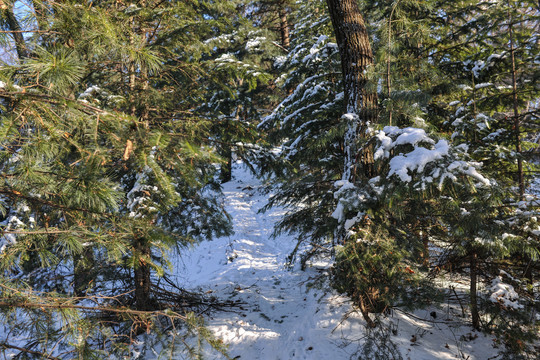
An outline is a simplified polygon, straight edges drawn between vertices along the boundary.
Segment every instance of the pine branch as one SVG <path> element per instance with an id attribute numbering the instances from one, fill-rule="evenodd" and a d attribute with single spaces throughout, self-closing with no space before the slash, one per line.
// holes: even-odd
<path id="1" fill-rule="evenodd" d="M 171 318 L 177 318 L 186 321 L 189 319 L 185 316 L 174 312 L 155 311 L 135 310 L 128 308 L 122 308 L 102 307 L 98 306 L 94 307 L 80 305 L 66 304 L 35 303 L 24 301 L 18 302 L 0 301 L 0 308 L 13 308 L 36 309 L 45 309 L 68 310 L 70 309 L 75 310 L 80 310 L 98 312 L 107 312 L 121 314 L 133 315 L 138 317 L 159 316 L 163 316 Z M 76 299 L 81 299 L 80 297 Z"/>
<path id="2" fill-rule="evenodd" d="M 61 33 L 56 31 L 46 30 L 0 30 L 0 33 L 38 33 L 57 34 L 63 34 Z"/>
<path id="3" fill-rule="evenodd" d="M 52 95 L 33 93 L 33 92 L 20 91 L 18 92 L 0 91 L 0 97 L 12 98 L 13 99 L 19 96 L 23 96 L 31 98 L 35 98 L 40 99 L 45 102 L 55 105 L 59 105 L 65 103 L 71 104 L 93 111 L 91 112 L 85 112 L 84 110 L 80 110 L 90 115 L 95 113 L 99 113 L 104 114 L 108 112 L 102 109 L 101 109 L 80 101 L 76 101 L 59 95 L 52 96 Z"/>
<path id="4" fill-rule="evenodd" d="M 287 53 L 289 53 L 290 50 L 275 42 L 272 42 L 273 45 L 281 49 Z"/>
<path id="5" fill-rule="evenodd" d="M 17 350 L 18 351 L 30 354 L 39 356 L 44 359 L 51 360 L 61 360 L 60 358 L 49 355 L 45 353 L 32 350 L 13 345 L 3 342 L 0 343 L 0 348 Z"/>
<path id="6" fill-rule="evenodd" d="M 58 209 L 88 213 L 95 214 L 99 214 L 103 216 L 109 216 L 102 212 L 84 208 L 71 207 L 60 204 L 50 201 L 22 194 L 21 192 L 15 190 L 7 189 L 0 188 L 0 194 L 3 194 L 12 198 L 18 198 L 26 200 L 30 202 L 52 207 Z"/>

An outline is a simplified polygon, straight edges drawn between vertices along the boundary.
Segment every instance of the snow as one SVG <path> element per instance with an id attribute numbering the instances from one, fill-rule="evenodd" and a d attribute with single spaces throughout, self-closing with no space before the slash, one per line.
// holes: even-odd
<path id="1" fill-rule="evenodd" d="M 410 182 L 413 178 L 409 175 L 409 171 L 411 172 L 418 171 L 420 174 L 428 163 L 436 161 L 441 159 L 448 154 L 449 148 L 449 143 L 445 140 L 439 140 L 438 144 L 435 144 L 434 149 L 427 149 L 419 146 L 409 153 L 396 156 L 390 160 L 390 170 L 387 177 L 389 177 L 395 174 L 404 182 Z"/>
<path id="2" fill-rule="evenodd" d="M 256 37 L 256 38 L 248 40 L 245 47 L 246 50 L 249 51 L 254 49 L 260 47 L 261 43 L 265 41 L 266 39 L 266 37 Z"/>
<path id="3" fill-rule="evenodd" d="M 263 192 L 261 183 L 251 174 L 242 162 L 233 164 L 233 180 L 222 187 L 227 210 L 232 218 L 235 235 L 204 242 L 172 258 L 172 280 L 186 289 L 211 294 L 221 300 L 238 300 L 240 305 L 233 311 L 213 312 L 205 320 L 207 328 L 229 345 L 228 352 L 231 359 L 276 360 L 302 359 L 309 360 L 325 359 L 342 360 L 357 358 L 368 337 L 364 320 L 352 307 L 347 297 L 338 294 L 329 288 L 327 278 L 330 262 L 321 260 L 311 263 L 305 271 L 287 267 L 287 258 L 297 243 L 290 235 L 271 236 L 274 225 L 286 213 L 283 208 L 275 208 L 263 214 L 258 211 L 267 203 L 270 194 Z M 384 345 L 394 345 L 404 359 L 427 360 L 466 358 L 470 360 L 494 359 L 501 360 L 497 355 L 498 350 L 492 347 L 494 337 L 473 331 L 466 323 L 469 319 L 461 317 L 460 305 L 447 302 L 410 313 L 395 309 L 382 321 L 381 331 L 388 329 L 389 337 Z M 492 300 L 505 306 L 520 306 L 515 301 L 515 289 L 499 280 L 494 280 L 488 294 Z M 144 353 L 145 360 L 161 359 L 159 344 L 153 345 L 141 335 L 131 346 L 131 360 Z M 10 336 L 10 329 L 0 325 L 0 342 L 8 338 L 10 343 L 24 345 L 25 340 Z M 335 186 L 343 191 L 354 189 L 354 185 L 346 181 L 336 181 Z M 226 359 L 207 349 L 207 359 Z M 7 351 L 6 357 L 14 355 L 17 351 Z M 19 223 L 18 219 L 10 219 L 14 223 Z M 357 219 L 365 214 L 357 213 Z"/>
<path id="4" fill-rule="evenodd" d="M 501 275 L 492 280 L 490 290 L 491 293 L 490 298 L 491 302 L 497 303 L 504 307 L 508 308 L 519 309 L 524 306 L 518 303 L 519 296 L 512 285 L 503 283 Z"/>
<path id="5" fill-rule="evenodd" d="M 375 152 L 374 156 L 375 160 L 384 157 L 389 157 L 390 150 L 399 145 L 405 145 L 407 144 L 415 146 L 421 143 L 432 144 L 436 142 L 427 135 L 424 129 L 409 127 L 401 129 L 395 126 L 386 126 L 383 130 L 378 132 L 375 136 L 379 141 L 381 145 L 379 147 Z M 394 142 L 390 136 L 397 136 Z"/>
<path id="6" fill-rule="evenodd" d="M 83 99 L 85 99 L 89 97 L 95 96 L 101 89 L 100 87 L 94 85 L 87 88 L 84 92 L 80 94 L 78 98 L 82 100 Z"/>
<path id="7" fill-rule="evenodd" d="M 174 272 L 177 283 L 187 288 L 210 293 L 220 299 L 241 300 L 244 304 L 235 312 L 214 312 L 206 321 L 208 328 L 229 345 L 229 356 L 234 359 L 275 360 L 304 359 L 322 359 L 349 360 L 360 351 L 367 337 L 364 319 L 352 308 L 349 300 L 329 289 L 324 276 L 330 264 L 326 261 L 314 262 L 305 272 L 295 268 L 291 270 L 287 267 L 287 257 L 297 243 L 289 234 L 271 238 L 274 225 L 284 214 L 284 209 L 275 208 L 264 214 L 258 212 L 266 203 L 270 195 L 259 191 L 261 185 L 240 161 L 233 166 L 233 181 L 224 184 L 223 190 L 227 209 L 233 220 L 235 235 L 204 242 L 184 253 L 182 257 L 173 259 Z M 479 360 L 496 354 L 497 350 L 492 348 L 492 338 L 481 334 L 472 340 L 464 340 L 472 331 L 459 316 L 460 308 L 430 308 L 410 314 L 395 310 L 383 323 L 395 330 L 390 339 L 397 347 L 404 359 L 432 360 L 439 359 L 456 359 L 462 354 L 472 360 Z M 341 191 L 350 188 L 351 184 L 345 181 L 340 181 L 335 184 Z M 439 314 L 438 320 L 434 322 L 430 314 L 433 310 Z M 223 359 L 222 355 L 209 354 L 206 358 Z M 418 341 L 411 342 L 413 335 Z"/>
<path id="8" fill-rule="evenodd" d="M 427 134 L 424 129 L 411 127 L 401 128 L 394 126 L 387 126 L 374 135 L 379 144 L 374 153 L 374 159 L 390 158 L 389 163 L 390 168 L 386 178 L 396 175 L 402 181 L 408 183 L 413 180 L 412 176 L 415 172 L 422 176 L 421 181 L 413 186 L 417 188 L 425 189 L 427 183 L 432 183 L 435 178 L 439 178 L 439 188 L 443 185 L 445 179 L 457 180 L 456 174 L 459 173 L 477 179 L 479 185 L 490 186 L 491 182 L 476 170 L 482 164 L 460 160 L 455 160 L 444 168 L 442 172 L 440 168 L 435 168 L 430 175 L 422 175 L 423 170 L 430 164 L 438 166 L 455 158 L 457 150 L 465 155 L 468 151 L 468 146 L 464 144 L 452 147 L 446 140 L 442 139 L 437 142 Z M 391 150 L 404 145 L 411 145 L 413 150 L 406 153 L 399 153 L 391 158 Z"/>
<path id="9" fill-rule="evenodd" d="M 286 62 L 287 61 L 287 57 L 285 56 L 276 56 L 274 60 L 274 64 L 272 65 L 276 68 L 279 68 L 283 66 Z M 280 75 L 283 77 L 287 75 L 285 74 Z"/>
<path id="10" fill-rule="evenodd" d="M 433 144 L 435 141 L 428 137 L 425 130 L 417 128 L 409 128 L 402 129 L 401 133 L 394 143 L 394 146 L 398 145 L 407 144 L 416 145 L 421 142 L 425 142 Z"/>
<path id="11" fill-rule="evenodd" d="M 475 85 L 475 89 L 481 89 L 487 87 L 493 86 L 493 83 L 483 83 Z"/>

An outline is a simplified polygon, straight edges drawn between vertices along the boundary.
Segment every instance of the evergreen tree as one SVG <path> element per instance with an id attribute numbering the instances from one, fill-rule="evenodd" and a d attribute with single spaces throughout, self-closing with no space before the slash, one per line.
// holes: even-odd
<path id="1" fill-rule="evenodd" d="M 84 6 L 75 2 L 43 2 L 51 10 L 40 26 L 47 26 L 47 38 L 28 38 L 26 46 L 34 52 L 31 58 L 21 58 L 17 64 L 2 66 L 1 113 L 2 145 L 2 203 L 5 210 L 1 258 L 3 318 L 21 341 L 17 344 L 3 343 L 3 350 L 39 357 L 52 351 L 59 355 L 73 352 L 85 358 L 99 358 L 127 351 L 130 335 L 150 330 L 163 331 L 163 340 L 175 339 L 167 336 L 167 325 L 182 321 L 219 350 L 224 350 L 192 315 L 185 315 L 181 304 L 172 305 L 174 309 L 163 311 L 155 284 L 156 277 L 165 275 L 168 251 L 212 236 L 229 234 L 230 226 L 219 199 L 219 185 L 215 181 L 215 163 L 220 161 L 208 141 L 211 122 L 193 112 L 202 91 L 195 81 L 205 69 L 200 63 L 205 41 L 219 34 L 228 12 L 236 9 L 224 3 L 202 2 L 159 2 L 143 1 L 128 6 L 118 1 L 99 1 Z M 183 350 L 194 356 L 202 349 L 190 348 L 188 340 Z M 115 333 L 127 334 L 125 338 L 117 337 Z"/>
<path id="2" fill-rule="evenodd" d="M 538 15 L 533 2 L 504 2 L 498 3 L 472 3 L 462 7 L 449 7 L 447 14 L 441 15 L 446 30 L 455 34 L 453 39 L 445 40 L 451 43 L 466 43 L 468 47 L 445 44 L 435 57 L 440 59 L 441 67 L 457 86 L 448 96 L 450 114 L 444 128 L 453 131 L 452 139 L 466 150 L 474 160 L 482 164 L 482 171 L 493 179 L 494 188 L 491 192 L 462 203 L 464 209 L 476 203 L 474 210 L 467 210 L 467 216 L 454 225 L 464 233 L 475 233 L 474 240 L 470 237 L 468 250 L 459 250 L 469 264 L 471 280 L 471 301 L 472 321 L 474 326 L 497 327 L 505 333 L 507 346 L 515 351 L 526 352 L 523 343 L 528 332 L 535 333 L 535 324 L 525 330 L 517 330 L 531 309 L 530 294 L 534 276 L 539 249 L 538 237 L 534 231 L 537 227 L 538 199 L 525 190 L 527 179 L 524 175 L 534 173 L 535 169 L 526 150 L 532 150 L 536 146 L 530 141 L 536 128 L 537 112 L 533 104 L 538 95 L 538 90 L 530 81 L 538 76 L 534 62 L 538 55 L 534 33 Z M 476 296 L 477 277 L 489 283 L 501 278 L 504 272 L 506 281 L 517 279 L 513 284 L 521 295 L 515 294 L 516 303 L 509 307 L 502 298 L 496 301 L 494 284 L 486 288 L 494 293 Z M 484 304 L 487 312 L 482 319 L 477 301 Z M 468 223 L 468 231 L 462 226 Z M 529 294 L 523 291 L 528 288 Z"/>
<path id="3" fill-rule="evenodd" d="M 341 119 L 344 94 L 341 85 L 339 53 L 336 43 L 331 41 L 332 27 L 324 1 L 312 1 L 300 5 L 294 16 L 295 25 L 291 33 L 291 48 L 286 57 L 277 60 L 275 65 L 282 73 L 275 83 L 289 94 L 261 124 L 260 128 L 266 130 L 274 144 L 281 145 L 282 149 L 272 170 L 278 175 L 272 185 L 275 193 L 267 206 L 285 205 L 289 210 L 277 226 L 276 233 L 289 232 L 298 234 L 298 243 L 295 251 L 291 255 L 291 263 L 299 253 L 303 267 L 313 255 L 331 252 L 336 220 L 330 216 L 336 207 L 333 195 L 333 183 L 340 178 L 343 172 L 342 137 L 345 131 L 345 124 Z"/>
<path id="4" fill-rule="evenodd" d="M 227 162 L 221 166 L 220 177 L 222 182 L 230 181 L 233 155 L 243 158 L 249 164 L 264 163 L 264 152 L 261 147 L 265 143 L 256 127 L 272 98 L 276 96 L 270 91 L 271 65 L 276 55 L 282 51 L 274 46 L 273 34 L 263 29 L 255 27 L 251 21 L 239 15 L 220 35 L 206 41 L 207 50 L 204 57 L 208 66 L 205 76 L 198 81 L 207 84 L 202 103 L 197 109 L 197 113 L 213 121 L 211 131 L 217 150 Z M 241 4 L 236 7 L 241 10 Z"/>
<path id="5" fill-rule="evenodd" d="M 534 129 L 537 115 L 531 100 L 536 97 L 534 59 L 538 58 L 533 35 L 536 14 L 533 5 L 466 2 L 449 3 L 405 1 L 367 3 L 363 9 L 370 21 L 377 64 L 362 72 L 368 79 L 361 88 L 368 92 L 377 89 L 381 102 L 380 126 L 372 126 L 375 135 L 360 141 L 365 132 L 350 138 L 362 144 L 348 156 L 361 163 L 362 152 L 375 143 L 373 173 L 365 178 L 356 178 L 351 182 L 342 181 L 340 161 L 346 158 L 346 121 L 339 121 L 343 84 L 338 75 L 330 85 L 324 81 L 339 71 L 336 56 L 318 50 L 328 39 L 324 36 L 304 36 L 323 24 L 329 25 L 325 12 L 317 12 L 315 3 L 299 8 L 298 19 L 308 6 L 314 23 L 297 20 L 292 36 L 292 47 L 284 68 L 287 72 L 284 83 L 291 94 L 262 125 L 272 129 L 283 145 L 284 180 L 270 204 L 286 204 L 290 210 L 276 231 L 296 231 L 299 235 L 298 251 L 305 242 L 313 247 L 304 253 L 304 260 L 324 249 L 331 252 L 339 238 L 345 245 L 337 248 L 333 279 L 338 290 L 349 294 L 371 324 L 368 313 L 382 311 L 396 305 L 418 305 L 429 298 L 428 276 L 442 267 L 458 273 L 465 269 L 470 279 L 470 307 L 473 326 L 492 328 L 504 323 L 502 314 L 510 314 L 504 331 L 508 348 L 526 353 L 516 330 L 531 313 L 534 303 L 524 291 L 526 282 L 513 284 L 521 294 L 518 302 L 492 291 L 501 283 L 500 269 L 516 280 L 535 267 L 537 257 L 537 200 L 529 194 L 521 194 L 519 162 L 527 153 L 516 151 L 518 142 L 529 150 L 535 145 L 522 141 L 533 137 L 525 129 Z M 495 45 L 508 53 L 506 69 L 490 65 L 504 57 L 493 55 Z M 503 265 L 511 259 L 511 264 L 524 271 L 521 275 Z M 530 107 L 520 122 L 515 121 L 526 104 Z M 487 86 L 478 76 L 492 77 Z M 506 130 L 493 130 L 496 123 L 506 126 Z M 537 324 L 531 324 L 527 334 L 534 334 Z M 464 98 L 463 92 L 473 91 L 473 97 Z M 480 55 L 490 59 L 474 64 Z M 514 167 L 519 176 L 508 176 Z M 326 93 L 332 88 L 338 99 Z M 479 94 L 498 89 L 498 94 Z M 449 109 L 462 104 L 455 114 Z M 460 67 L 470 67 L 466 76 Z M 520 18 L 512 26 L 507 20 Z M 494 35 L 502 29 L 506 36 Z M 470 111 L 475 121 L 467 121 Z M 517 34 L 518 22 L 523 32 Z M 522 81 L 523 92 L 516 79 Z M 524 169 L 532 164 L 523 162 Z M 515 119 L 503 122 L 503 117 Z M 420 284 L 420 291 L 412 291 Z"/>

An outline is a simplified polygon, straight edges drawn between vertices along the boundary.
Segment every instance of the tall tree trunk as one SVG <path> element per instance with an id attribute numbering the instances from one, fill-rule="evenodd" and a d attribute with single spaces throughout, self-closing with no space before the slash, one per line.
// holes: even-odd
<path id="1" fill-rule="evenodd" d="M 20 60 L 28 57 L 28 52 L 21 27 L 18 21 L 15 16 L 14 11 L 14 5 L 12 1 L 8 0 L 0 0 L 0 8 L 11 32 L 15 42 L 16 50 L 18 56 Z"/>
<path id="2" fill-rule="evenodd" d="M 95 261 L 94 254 L 91 247 L 85 247 L 81 255 L 74 259 L 74 278 L 73 282 L 74 286 L 74 295 L 80 297 L 85 296 L 88 289 L 88 285 L 95 279 L 94 274 Z"/>
<path id="3" fill-rule="evenodd" d="M 143 259 L 151 257 L 151 250 L 144 238 L 135 240 L 134 256 L 138 256 L 138 263 L 134 268 L 135 296 L 136 308 L 143 311 L 147 310 L 151 310 L 152 306 L 151 301 L 151 275 L 150 266 Z"/>
<path id="4" fill-rule="evenodd" d="M 389 101 L 391 97 L 391 51 L 392 29 L 392 18 L 395 11 L 400 0 L 397 0 L 393 6 L 390 13 L 388 21 L 388 27 L 387 50 L 387 71 L 386 75 L 387 79 L 386 83 L 387 87 L 387 94 Z M 392 110 L 390 107 L 389 116 L 389 125 L 392 126 Z"/>
<path id="5" fill-rule="evenodd" d="M 365 24 L 356 0 L 327 0 L 328 6 L 340 53 L 344 85 L 345 99 L 348 127 L 344 140 L 345 152 L 345 167 L 342 179 L 354 182 L 357 175 L 357 167 L 359 162 L 364 176 L 369 177 L 373 176 L 373 153 L 369 148 L 359 153 L 358 144 L 358 137 L 365 137 L 368 124 L 376 120 L 377 96 L 376 92 L 369 91 L 366 87 L 367 79 L 365 73 L 366 68 L 373 63 L 373 56 Z"/>
<path id="6" fill-rule="evenodd" d="M 286 7 L 284 1 L 281 1 L 278 6 L 279 6 L 280 29 L 281 39 L 281 44 L 283 48 L 288 49 L 290 45 L 290 39 L 289 26 Z"/>
<path id="7" fill-rule="evenodd" d="M 512 19 L 510 13 L 508 13 L 510 41 L 510 50 L 512 70 L 513 108 L 514 127 L 515 137 L 515 142 L 516 152 L 518 156 L 517 162 L 518 168 L 518 176 L 519 192 L 520 200 L 524 199 L 525 186 L 524 181 L 523 166 L 521 156 L 522 148 L 521 146 L 520 121 L 518 105 L 517 86 L 517 82 L 516 78 L 517 73 L 516 69 L 515 52 Z"/>
<path id="8" fill-rule="evenodd" d="M 377 94 L 366 89 L 367 79 L 365 73 L 367 67 L 373 63 L 373 56 L 365 24 L 356 0 L 326 0 L 340 53 L 345 99 L 345 112 L 348 113 L 344 117 L 347 122 L 347 129 L 344 140 L 345 160 L 342 180 L 354 183 L 358 174 L 368 178 L 372 177 L 374 171 L 373 151 L 368 148 L 360 150 L 358 146 L 359 138 L 367 137 L 366 131 L 370 122 L 374 122 L 376 118 Z M 360 310 L 369 327 L 375 327 L 374 321 L 369 317 L 369 311 L 362 296 L 360 302 Z M 358 171 L 358 165 L 360 165 L 360 171 Z"/>
<path id="9" fill-rule="evenodd" d="M 232 149 L 230 145 L 224 144 L 223 144 L 220 152 L 220 156 L 226 161 L 226 163 L 221 165 L 220 174 L 220 179 L 221 183 L 225 183 L 231 181 L 232 177 Z"/>
<path id="10" fill-rule="evenodd" d="M 144 311 L 153 309 L 153 305 L 151 298 L 151 267 L 145 259 L 150 259 L 152 250 L 150 242 L 145 237 L 139 236 L 135 236 L 133 246 L 134 244 L 133 254 L 136 258 L 136 263 L 134 269 L 135 301 L 136 309 Z M 148 69 L 137 67 L 134 59 L 130 59 L 128 67 L 128 77 L 129 99 L 130 103 L 129 108 L 130 115 L 140 120 L 145 128 L 149 128 L 149 118 L 150 114 L 147 107 L 137 106 L 138 97 L 142 91 L 149 89 L 148 74 Z M 132 33 L 140 34 L 143 30 L 135 24 L 135 19 L 131 16 L 130 21 Z M 135 36 L 131 33 L 130 38 L 130 44 L 132 47 L 135 43 Z M 139 5 L 142 7 L 146 7 L 146 1 L 141 1 Z"/>
<path id="11" fill-rule="evenodd" d="M 478 329 L 480 328 L 480 320 L 478 307 L 477 292 L 477 255 L 474 251 L 470 256 L 470 304 L 472 323 L 473 328 Z"/>

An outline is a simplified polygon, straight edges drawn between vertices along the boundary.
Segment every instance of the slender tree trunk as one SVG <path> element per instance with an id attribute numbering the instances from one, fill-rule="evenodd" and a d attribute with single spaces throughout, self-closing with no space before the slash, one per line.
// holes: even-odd
<path id="1" fill-rule="evenodd" d="M 137 310 L 145 311 L 152 310 L 153 306 L 151 298 L 151 268 L 145 259 L 151 259 L 151 244 L 143 237 L 136 236 L 133 240 L 134 249 L 133 254 L 136 258 L 136 264 L 134 268 L 135 304 Z M 149 72 L 144 68 L 137 68 L 135 61 L 131 58 L 128 68 L 128 83 L 130 104 L 129 111 L 132 116 L 138 118 L 142 122 L 144 127 L 148 128 L 150 113 L 146 107 L 137 107 L 137 98 L 140 89 L 144 90 L 148 89 L 149 85 L 147 77 Z M 130 18 L 131 30 L 135 33 L 140 34 L 142 30 L 136 26 L 134 18 Z M 135 39 L 133 34 L 130 38 L 130 45 L 134 45 Z M 140 7 L 146 6 L 146 1 L 140 1 Z"/>
<path id="2" fill-rule="evenodd" d="M 428 268 L 430 267 L 430 262 L 429 243 L 429 238 L 427 232 L 428 231 L 423 231 L 421 237 L 422 237 L 423 247 L 423 261 L 424 265 Z"/>
<path id="3" fill-rule="evenodd" d="M 220 155 L 226 160 L 226 163 L 221 166 L 220 173 L 220 177 L 221 183 L 225 183 L 231 181 L 232 177 L 232 151 L 231 147 L 227 145 L 223 145 L 223 148 Z"/>
<path id="4" fill-rule="evenodd" d="M 517 73 L 516 68 L 515 53 L 512 18 L 508 13 L 509 21 L 510 47 L 510 52 L 511 58 L 512 68 L 513 110 L 515 141 L 516 152 L 518 156 L 517 162 L 518 168 L 518 173 L 519 195 L 521 200 L 525 199 L 524 198 L 525 186 L 524 181 L 523 166 L 521 156 L 522 149 L 521 145 L 520 122 L 519 111 L 518 107 L 517 84 L 516 75 Z"/>
<path id="5" fill-rule="evenodd" d="M 344 140 L 345 152 L 345 167 L 342 179 L 354 182 L 357 175 L 357 167 L 359 163 L 364 176 L 369 177 L 373 176 L 373 153 L 369 148 L 359 152 L 358 145 L 358 137 L 365 137 L 368 125 L 376 120 L 377 98 L 376 92 L 366 90 L 367 79 L 365 73 L 368 66 L 373 64 L 373 56 L 366 28 L 356 0 L 327 0 L 328 6 L 340 53 L 344 86 L 348 127 Z"/>
<path id="6" fill-rule="evenodd" d="M 387 85 L 387 94 L 389 101 L 391 96 L 391 46 L 392 24 L 392 18 L 395 10 L 400 0 L 397 0 L 393 6 L 389 16 L 388 23 L 388 27 L 387 50 L 387 75 L 386 73 L 387 79 L 386 83 Z M 390 109 L 389 114 L 389 125 L 392 126 L 392 109 Z"/>
<path id="7" fill-rule="evenodd" d="M 472 323 L 473 328 L 478 329 L 480 328 L 480 321 L 477 298 L 477 255 L 474 251 L 470 256 L 470 304 Z"/>
<path id="8" fill-rule="evenodd" d="M 284 1 L 279 2 L 279 8 L 280 28 L 281 40 L 281 44 L 283 48 L 288 49 L 290 45 L 290 40 L 289 25 L 288 21 L 287 12 Z"/>
<path id="9" fill-rule="evenodd" d="M 134 270 L 135 294 L 136 309 L 144 311 L 151 310 L 152 306 L 151 301 L 151 273 L 149 265 L 143 259 L 151 257 L 151 250 L 144 238 L 141 239 L 136 239 L 135 244 L 134 255 L 138 257 L 138 263 Z"/>
<path id="10" fill-rule="evenodd" d="M 374 328 L 377 326 L 376 325 L 373 320 L 369 317 L 369 312 L 365 302 L 365 300 L 363 296 L 360 296 L 360 299 L 359 308 L 362 315 L 366 321 L 368 328 Z"/>
<path id="11" fill-rule="evenodd" d="M 85 295 L 88 289 L 88 285 L 94 280 L 94 271 L 95 261 L 94 254 L 91 247 L 85 247 L 81 256 L 74 260 L 74 292 L 75 296 L 81 297 Z"/>
<path id="12" fill-rule="evenodd" d="M 129 93 L 130 103 L 130 115 L 132 116 L 136 116 L 135 94 L 136 80 L 135 70 L 135 66 L 132 62 L 128 67 L 129 81 L 129 87 L 130 95 Z"/>
<path id="13" fill-rule="evenodd" d="M 28 57 L 28 52 L 21 27 L 18 21 L 15 16 L 14 11 L 14 4 L 9 0 L 0 0 L 0 8 L 11 32 L 15 42 L 16 50 L 18 56 L 20 60 Z"/>

